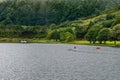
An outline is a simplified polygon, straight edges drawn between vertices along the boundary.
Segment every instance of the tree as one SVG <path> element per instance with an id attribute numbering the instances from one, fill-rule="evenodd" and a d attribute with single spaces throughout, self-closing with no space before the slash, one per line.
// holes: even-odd
<path id="1" fill-rule="evenodd" d="M 98 33 L 102 27 L 100 25 L 96 25 L 94 26 L 90 29 L 88 31 L 86 35 L 85 34 L 85 39 L 89 41 L 90 41 L 90 43 L 94 42 L 92 43 L 95 44 L 97 40 Z"/>
<path id="2" fill-rule="evenodd" d="M 53 23 L 58 24 L 60 24 L 62 22 L 74 20 L 80 18 L 89 16 L 98 14 L 96 13 L 102 11 L 103 11 L 105 6 L 103 0 L 34 0 L 36 1 L 30 0 L 5 0 L 5 1 L 0 3 L 0 22 L 3 22 L 3 24 L 9 24 L 13 23 L 15 25 L 25 25 L 29 26 L 44 25 L 49 25 Z"/>
<path id="3" fill-rule="evenodd" d="M 88 31 L 95 23 L 91 21 L 90 21 L 88 26 L 87 29 Z"/>
<path id="4" fill-rule="evenodd" d="M 0 25 L 0 37 L 8 37 L 12 38 L 16 37 L 20 37 L 23 30 L 24 29 L 20 26 L 10 25 Z"/>
<path id="5" fill-rule="evenodd" d="M 113 25 L 114 21 L 115 20 L 109 20 L 105 21 L 102 23 L 103 27 L 109 28 Z"/>
<path id="6" fill-rule="evenodd" d="M 48 28 L 45 26 L 29 26 L 31 27 L 26 27 L 23 31 L 21 37 L 32 38 L 45 38 L 46 37 Z"/>
<path id="7" fill-rule="evenodd" d="M 87 16 L 93 15 L 93 14 L 97 13 L 98 15 L 98 12 L 105 9 L 105 1 L 103 0 L 81 0 L 81 6 L 82 4 L 81 9 L 82 15 L 86 17 Z"/>
<path id="8" fill-rule="evenodd" d="M 69 32 L 65 32 L 65 34 L 66 40 L 64 41 L 69 42 L 75 40 L 74 35 L 73 34 Z"/>
<path id="9" fill-rule="evenodd" d="M 50 27 L 51 31 L 52 30 L 56 29 L 56 25 L 55 24 L 51 24 Z"/>
<path id="10" fill-rule="evenodd" d="M 114 16 L 116 15 L 109 14 L 106 15 L 106 20 L 110 20 L 116 17 Z"/>
<path id="11" fill-rule="evenodd" d="M 119 40 L 120 40 L 120 24 L 115 25 L 112 29 L 112 32 L 114 40 L 114 43 L 116 47 L 116 41 Z"/>
<path id="12" fill-rule="evenodd" d="M 111 25 L 114 26 L 118 24 L 120 24 L 120 16 L 116 16 L 115 19 L 114 23 Z"/>
<path id="13" fill-rule="evenodd" d="M 86 27 L 84 26 L 78 26 L 78 28 L 77 26 L 75 30 L 76 32 L 76 38 L 79 39 L 83 39 L 85 34 L 86 34 Z"/>
<path id="14" fill-rule="evenodd" d="M 55 30 L 51 31 L 48 35 L 48 39 L 55 39 L 56 41 L 60 40 L 60 35 L 59 31 Z"/>
<path id="15" fill-rule="evenodd" d="M 108 0 L 108 3 L 110 4 L 106 5 L 110 7 L 113 6 L 118 6 L 120 4 L 120 0 Z"/>
<path id="16" fill-rule="evenodd" d="M 69 32 L 61 32 L 60 35 L 60 40 L 62 41 L 69 42 L 75 40 L 75 38 L 73 34 Z"/>
<path id="17" fill-rule="evenodd" d="M 103 40 L 104 42 L 105 44 L 108 39 L 109 41 L 109 35 L 110 37 L 109 33 L 110 35 L 110 30 L 108 28 L 105 28 L 101 29 L 98 33 L 97 39 L 101 45 Z"/>
<path id="18" fill-rule="evenodd" d="M 96 41 L 96 35 L 95 37 L 96 33 L 96 30 L 95 29 L 91 29 L 91 31 L 90 29 L 86 35 L 85 34 L 85 39 L 88 40 L 91 44 L 92 42 L 92 40 L 94 44 Z"/>

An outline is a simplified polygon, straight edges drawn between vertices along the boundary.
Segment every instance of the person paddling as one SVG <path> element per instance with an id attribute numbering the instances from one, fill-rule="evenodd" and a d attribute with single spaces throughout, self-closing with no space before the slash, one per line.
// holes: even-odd
<path id="1" fill-rule="evenodd" d="M 74 49 L 76 49 L 76 46 L 74 46 Z"/>
<path id="2" fill-rule="evenodd" d="M 96 50 L 100 50 L 101 48 L 100 47 L 96 47 Z"/>

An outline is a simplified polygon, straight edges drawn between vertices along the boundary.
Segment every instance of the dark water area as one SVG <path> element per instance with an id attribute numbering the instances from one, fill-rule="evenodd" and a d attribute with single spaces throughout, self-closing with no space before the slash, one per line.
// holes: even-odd
<path id="1" fill-rule="evenodd" d="M 120 48 L 108 47 L 101 47 L 101 49 L 97 50 L 96 51 L 96 46 L 78 45 L 76 45 L 76 49 L 74 49 L 74 45 L 58 44 L 36 44 L 38 43 L 30 44 L 10 43 L 0 43 L 0 80 L 120 80 Z"/>

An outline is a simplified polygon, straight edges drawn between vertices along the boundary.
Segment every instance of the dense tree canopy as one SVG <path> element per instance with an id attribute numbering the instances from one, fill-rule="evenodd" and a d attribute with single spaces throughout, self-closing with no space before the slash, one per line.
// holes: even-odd
<path id="1" fill-rule="evenodd" d="M 113 35 L 116 40 L 120 40 L 120 24 L 118 24 L 114 26 L 112 30 L 113 30 Z"/>
<path id="2" fill-rule="evenodd" d="M 22 25 L 28 25 L 26 26 L 33 25 L 47 25 L 53 23 L 58 23 L 56 24 L 69 20 L 74 20 L 81 17 L 85 17 L 93 15 L 105 9 L 105 5 L 103 0 L 35 0 L 37 1 L 29 0 L 7 0 L 0 3 L 0 24 L 5 24 L 5 25 L 9 24 Z"/>
<path id="3" fill-rule="evenodd" d="M 98 32 L 97 41 L 98 39 L 99 43 L 102 43 L 103 40 L 105 44 L 108 39 L 109 41 L 110 31 L 108 28 L 104 28 L 102 29 Z"/>

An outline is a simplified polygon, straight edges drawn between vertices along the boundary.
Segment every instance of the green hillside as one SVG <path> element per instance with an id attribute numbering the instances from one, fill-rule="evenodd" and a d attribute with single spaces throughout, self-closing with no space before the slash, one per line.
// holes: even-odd
<path id="1" fill-rule="evenodd" d="M 78 19 L 78 20 L 72 21 L 72 24 L 77 24 L 81 26 L 88 26 L 90 24 L 90 22 L 93 22 L 94 23 L 94 25 L 100 24 L 103 25 L 102 23 L 106 22 L 107 23 L 107 20 L 109 23 L 110 21 L 114 21 L 116 17 L 116 18 L 120 16 L 120 11 L 119 10 L 113 12 L 109 11 L 110 13 L 107 12 L 106 13 L 101 13 L 99 16 L 93 17 L 92 18 L 88 18 L 88 19 Z M 106 19 L 107 18 L 107 16 L 109 17 L 109 16 L 115 16 L 113 18 L 110 19 Z M 108 27 L 111 27 L 112 25 L 108 26 Z M 107 27 L 107 26 L 106 27 Z"/>
<path id="2" fill-rule="evenodd" d="M 62 1 L 57 0 L 48 2 L 49 5 L 46 5 L 40 2 L 38 3 L 33 3 L 26 1 L 13 2 L 8 0 L 9 1 L 4 1 L 0 3 L 0 37 L 0 41 L 3 42 L 17 42 L 22 39 L 26 39 L 30 42 L 56 42 L 75 43 L 81 43 L 78 41 L 82 41 L 81 45 L 82 44 L 97 44 L 104 45 L 109 42 L 108 41 L 112 41 L 112 43 L 110 42 L 109 43 L 116 46 L 120 44 L 119 39 L 120 41 L 120 7 L 117 3 L 116 6 L 109 8 L 103 4 L 101 6 L 101 0 L 97 0 L 96 5 L 93 4 L 96 2 L 96 0 L 88 0 L 80 1 L 79 3 L 79 0 L 71 1 L 68 4 L 69 0 L 60 0 Z"/>
<path id="3" fill-rule="evenodd" d="M 117 43 L 115 42 L 120 40 L 120 15 L 119 6 L 117 7 L 115 7 L 110 10 L 103 12 L 98 16 L 93 17 L 89 18 L 80 18 L 77 20 L 71 21 L 67 21 L 58 25 L 52 24 L 50 28 L 54 30 L 51 30 L 51 36 L 50 38 L 58 40 L 56 39 L 59 39 L 61 41 L 66 41 L 70 42 L 68 41 L 81 40 L 87 40 L 91 43 L 95 44 L 96 42 L 102 44 L 102 43 L 106 44 L 106 41 L 115 41 L 114 43 L 116 44 Z M 56 35 L 61 37 L 57 38 L 59 37 L 55 37 L 57 32 L 61 34 L 58 35 Z M 73 34 L 70 34 L 71 32 Z M 68 33 L 69 31 L 70 33 Z"/>
<path id="4" fill-rule="evenodd" d="M 103 11 L 107 9 L 107 5 L 110 5 L 110 2 L 107 0 L 5 0 L 1 2 L 0 3 L 0 24 L 9 25 L 7 24 L 21 25 L 28 26 L 45 25 L 49 25 L 53 23 L 58 24 L 62 22 L 64 22 L 68 20 L 71 21 L 75 20 L 79 18 L 82 18 L 90 16 L 94 16 L 98 15 Z"/>

